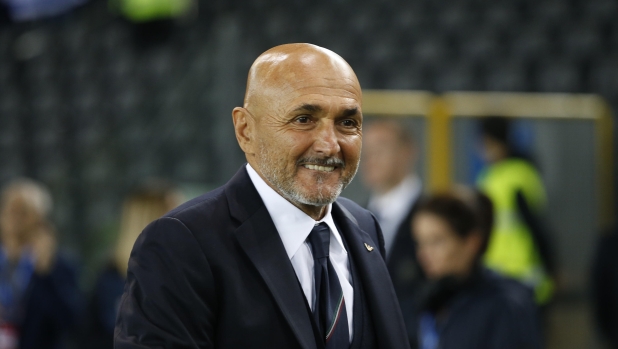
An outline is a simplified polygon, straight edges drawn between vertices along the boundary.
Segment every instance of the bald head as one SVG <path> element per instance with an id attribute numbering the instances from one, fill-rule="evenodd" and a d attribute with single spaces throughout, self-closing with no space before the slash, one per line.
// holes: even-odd
<path id="1" fill-rule="evenodd" d="M 273 48 L 260 55 L 251 67 L 248 78 L 244 106 L 234 108 L 232 113 L 237 140 L 251 166 L 271 188 L 316 220 L 324 214 L 326 205 L 333 202 L 355 175 L 360 157 L 362 133 L 361 89 L 356 76 L 351 68 L 340 56 L 329 50 L 310 44 L 288 44 Z"/>
<path id="2" fill-rule="evenodd" d="M 277 100 L 289 94 L 311 80 L 316 80 L 316 83 L 325 86 L 333 82 L 347 85 L 360 96 L 361 94 L 360 85 L 355 74 L 352 69 L 344 59 L 332 51 L 315 45 L 303 43 L 297 43 L 277 46 L 266 51 L 257 58 L 251 67 L 249 72 L 244 102 L 244 107 L 250 110 L 260 109 L 271 104 L 273 100 Z M 319 83 L 320 79 L 325 80 Z"/>

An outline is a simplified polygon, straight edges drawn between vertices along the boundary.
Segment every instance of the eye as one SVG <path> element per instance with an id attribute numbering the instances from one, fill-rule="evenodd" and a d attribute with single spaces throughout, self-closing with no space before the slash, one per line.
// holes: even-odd
<path id="1" fill-rule="evenodd" d="M 295 118 L 295 122 L 303 124 L 306 124 L 310 122 L 310 120 L 309 116 L 302 115 Z"/>
<path id="2" fill-rule="evenodd" d="M 358 127 L 358 123 L 356 120 L 350 119 L 346 119 L 341 121 L 341 125 L 348 128 L 357 127 Z"/>

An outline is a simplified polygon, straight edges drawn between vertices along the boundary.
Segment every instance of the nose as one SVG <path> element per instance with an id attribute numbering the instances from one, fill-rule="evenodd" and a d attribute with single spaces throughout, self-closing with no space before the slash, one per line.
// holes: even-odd
<path id="1" fill-rule="evenodd" d="M 316 137 L 313 146 L 315 152 L 321 154 L 325 156 L 334 156 L 340 152 L 340 148 L 338 134 L 334 122 L 329 120 L 328 121 L 324 120 L 316 130 Z"/>

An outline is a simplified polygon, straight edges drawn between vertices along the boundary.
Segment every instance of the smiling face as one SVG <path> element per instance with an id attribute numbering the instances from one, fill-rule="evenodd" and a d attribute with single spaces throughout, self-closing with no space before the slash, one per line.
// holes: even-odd
<path id="1" fill-rule="evenodd" d="M 334 201 L 356 173 L 360 157 L 362 138 L 361 90 L 353 71 L 342 58 L 330 51 L 309 44 L 293 44 L 281 46 L 266 52 L 254 64 L 250 72 L 244 108 L 235 108 L 233 114 L 237 138 L 251 165 L 272 188 L 292 203 L 310 215 L 319 217 L 324 206 Z"/>

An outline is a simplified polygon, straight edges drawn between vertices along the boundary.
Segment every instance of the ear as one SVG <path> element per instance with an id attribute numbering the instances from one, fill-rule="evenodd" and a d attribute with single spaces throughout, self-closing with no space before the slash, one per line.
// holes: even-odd
<path id="1" fill-rule="evenodd" d="M 254 131 L 255 123 L 252 116 L 245 108 L 241 107 L 237 107 L 233 109 L 232 114 L 236 138 L 241 148 L 246 155 L 250 155 L 254 153 L 254 144 L 255 146 Z"/>

